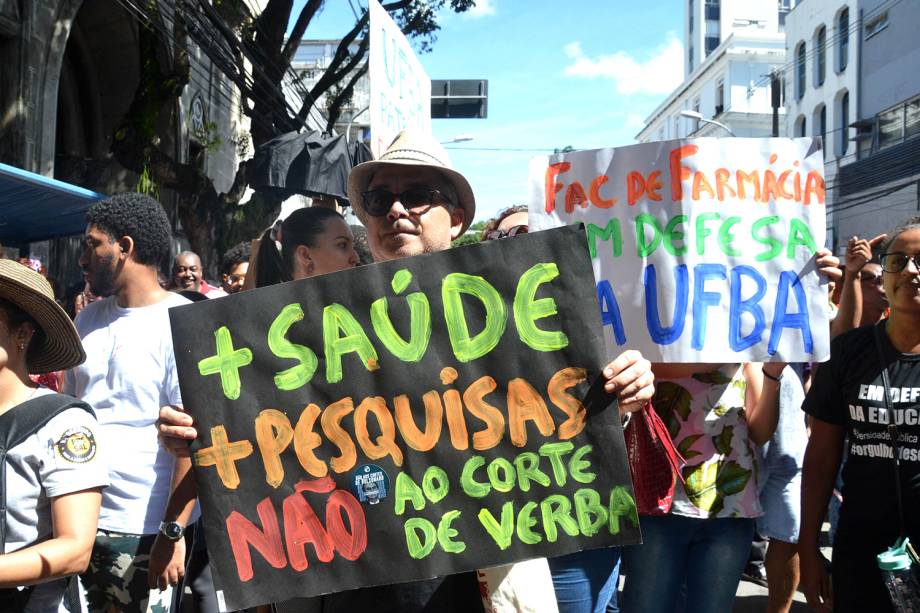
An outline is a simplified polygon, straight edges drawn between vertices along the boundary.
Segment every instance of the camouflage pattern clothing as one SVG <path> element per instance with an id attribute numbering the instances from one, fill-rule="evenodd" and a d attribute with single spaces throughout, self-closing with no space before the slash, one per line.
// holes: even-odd
<path id="1" fill-rule="evenodd" d="M 173 587 L 161 591 L 157 588 L 149 589 L 148 584 L 149 554 L 157 535 L 134 535 L 98 530 L 88 569 L 81 577 L 90 613 L 169 613 Z"/>

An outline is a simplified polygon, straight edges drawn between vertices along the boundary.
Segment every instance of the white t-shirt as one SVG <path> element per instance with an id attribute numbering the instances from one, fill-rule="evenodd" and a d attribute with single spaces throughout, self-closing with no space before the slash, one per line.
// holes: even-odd
<path id="1" fill-rule="evenodd" d="M 159 443 L 155 424 L 161 406 L 181 403 L 168 311 L 170 307 L 188 304 L 188 299 L 170 292 L 165 299 L 154 305 L 136 308 L 121 308 L 112 297 L 92 303 L 82 310 L 75 322 L 87 356 L 86 362 L 66 373 L 65 391 L 89 403 L 93 408 L 111 449 L 110 486 L 104 490 L 99 525 L 100 529 L 129 534 L 153 534 L 157 532 L 168 502 L 174 459 Z"/>
<path id="2" fill-rule="evenodd" d="M 53 535 L 51 504 L 52 498 L 88 489 L 106 486 L 109 482 L 104 442 L 100 444 L 99 427 L 93 416 L 82 408 L 70 408 L 59 413 L 20 444 L 8 451 L 6 470 L 7 529 L 5 547 L 6 552 L 12 552 L 48 539 Z M 35 585 L 26 611 L 43 611 L 56 610 L 63 597 L 67 579 Z M 34 396 L 50 394 L 49 390 L 39 389 Z"/>

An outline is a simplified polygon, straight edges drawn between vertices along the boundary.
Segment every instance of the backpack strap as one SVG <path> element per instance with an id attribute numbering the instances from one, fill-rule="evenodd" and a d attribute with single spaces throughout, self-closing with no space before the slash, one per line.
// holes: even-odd
<path id="1" fill-rule="evenodd" d="M 5 552 L 7 508 L 6 493 L 6 462 L 7 452 L 23 442 L 58 414 L 69 408 L 82 408 L 95 417 L 94 413 L 89 405 L 70 396 L 59 394 L 47 394 L 26 401 L 12 408 L 0 416 L 0 554 Z"/>

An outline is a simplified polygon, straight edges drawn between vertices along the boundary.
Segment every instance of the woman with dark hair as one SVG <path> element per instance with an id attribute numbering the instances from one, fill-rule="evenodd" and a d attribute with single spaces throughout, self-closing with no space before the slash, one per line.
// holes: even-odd
<path id="1" fill-rule="evenodd" d="M 813 609 L 824 611 L 893 611 L 876 558 L 902 536 L 909 536 L 914 544 L 920 541 L 920 354 L 920 218 L 912 218 L 888 236 L 881 250 L 882 283 L 891 313 L 887 319 L 842 333 L 832 341 L 830 360 L 818 368 L 802 409 L 814 418 L 804 460 L 802 491 L 802 524 L 799 542 L 802 590 Z M 846 443 L 848 454 L 843 470 L 843 499 L 833 543 L 831 578 L 819 550 L 819 534 Z"/>
<path id="2" fill-rule="evenodd" d="M 267 230 L 261 237 L 255 267 L 255 286 L 262 287 L 286 281 L 297 280 L 354 267 L 358 265 L 359 258 L 354 246 L 354 238 L 342 215 L 330 209 L 319 207 L 310 207 L 295 210 L 281 224 Z"/>
<path id="3" fill-rule="evenodd" d="M 96 535 L 102 488 L 108 484 L 108 468 L 97 452 L 96 419 L 85 404 L 35 385 L 28 375 L 68 369 L 81 363 L 86 357 L 74 324 L 55 301 L 50 285 L 40 275 L 12 260 L 0 260 L 0 441 L 9 446 L 0 458 L 0 502 L 4 502 L 0 525 L 0 611 L 58 611 L 68 585 L 66 577 L 86 570 Z"/>
<path id="4" fill-rule="evenodd" d="M 529 227 L 528 222 L 529 218 L 527 205 L 514 205 L 499 212 L 497 216 L 489 220 L 486 224 L 482 232 L 480 241 L 496 240 L 502 238 L 510 237 L 529 232 Z"/>

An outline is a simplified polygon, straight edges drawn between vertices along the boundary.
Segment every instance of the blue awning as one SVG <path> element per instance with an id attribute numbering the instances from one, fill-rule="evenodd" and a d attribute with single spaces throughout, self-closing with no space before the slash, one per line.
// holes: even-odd
<path id="1" fill-rule="evenodd" d="M 0 163 L 0 243 L 8 245 L 20 245 L 52 238 L 83 233 L 86 224 L 85 213 L 92 203 L 107 196 L 80 187 Z"/>

